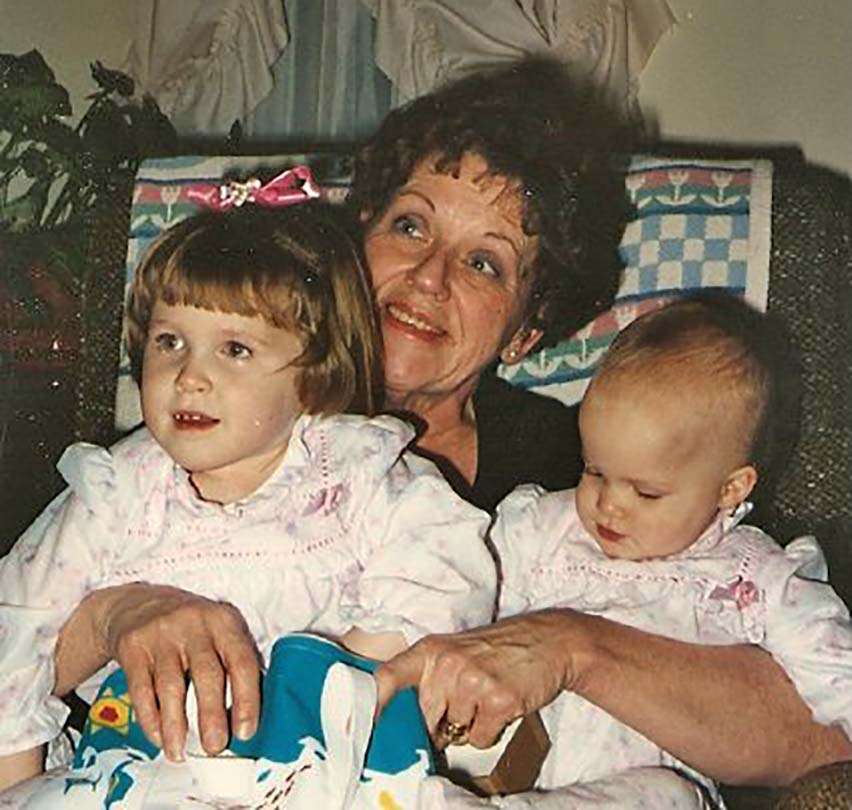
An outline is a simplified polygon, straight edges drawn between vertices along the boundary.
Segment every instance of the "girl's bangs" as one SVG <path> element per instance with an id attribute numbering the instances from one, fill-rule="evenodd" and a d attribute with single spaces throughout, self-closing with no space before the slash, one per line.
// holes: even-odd
<path id="1" fill-rule="evenodd" d="M 162 270 L 158 297 L 167 305 L 192 306 L 208 310 L 250 317 L 260 316 L 278 328 L 292 326 L 293 295 L 292 280 L 286 272 L 271 273 L 249 262 L 257 258 L 219 255 L 214 259 L 209 256 L 192 256 L 175 254 Z"/>

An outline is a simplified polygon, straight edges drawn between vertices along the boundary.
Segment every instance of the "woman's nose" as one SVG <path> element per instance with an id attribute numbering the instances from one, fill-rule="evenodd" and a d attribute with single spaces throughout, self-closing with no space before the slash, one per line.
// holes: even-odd
<path id="1" fill-rule="evenodd" d="M 409 270 L 408 277 L 409 283 L 426 294 L 433 296 L 439 300 L 446 300 L 449 295 L 449 274 L 450 270 L 448 258 L 442 250 L 433 250 L 427 255 L 423 257 Z"/>
<path id="2" fill-rule="evenodd" d="M 211 381 L 203 362 L 197 357 L 189 356 L 179 370 L 175 383 L 178 390 L 182 393 L 204 392 L 209 389 L 211 385 Z"/>

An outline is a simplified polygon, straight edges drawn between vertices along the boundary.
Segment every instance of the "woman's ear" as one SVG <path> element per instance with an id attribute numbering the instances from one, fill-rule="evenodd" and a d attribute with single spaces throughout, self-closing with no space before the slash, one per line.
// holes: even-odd
<path id="1" fill-rule="evenodd" d="M 719 507 L 723 509 L 733 508 L 744 502 L 756 485 L 758 478 L 758 473 L 753 465 L 745 465 L 731 472 L 721 487 Z"/>
<path id="2" fill-rule="evenodd" d="M 513 336 L 509 342 L 503 349 L 500 354 L 500 359 L 502 363 L 509 365 L 516 364 L 525 358 L 537 345 L 540 341 L 543 335 L 542 330 L 536 328 L 530 329 L 521 327 Z"/>

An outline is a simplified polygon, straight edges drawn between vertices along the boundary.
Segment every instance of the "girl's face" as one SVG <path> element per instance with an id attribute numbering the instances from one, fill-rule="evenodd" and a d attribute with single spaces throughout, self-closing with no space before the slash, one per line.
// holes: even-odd
<path id="1" fill-rule="evenodd" d="M 700 537 L 721 508 L 733 508 L 747 497 L 756 478 L 753 466 L 738 466 L 743 447 L 729 424 L 724 425 L 697 402 L 699 398 L 665 393 L 649 395 L 634 385 L 611 384 L 592 386 L 580 409 L 580 427 L 585 467 L 575 498 L 581 523 L 608 557 L 633 560 L 668 556 L 684 550 Z"/>
<path id="2" fill-rule="evenodd" d="M 458 173 L 437 173 L 431 161 L 421 163 L 366 235 L 365 249 L 380 312 L 384 340 L 386 387 L 390 402 L 401 405 L 409 395 L 459 393 L 462 399 L 471 393 L 483 368 L 502 353 L 504 361 L 517 362 L 537 343 L 541 333 L 522 329 L 528 290 L 520 270 L 535 256 L 536 240 L 524 234 L 521 222 L 522 209 L 519 194 L 502 178 L 487 174 L 486 162 L 470 153 L 462 158 Z"/>
<path id="3" fill-rule="evenodd" d="M 143 415 L 148 428 L 177 464 L 189 471 L 195 486 L 204 499 L 227 503 L 250 495 L 276 468 L 287 447 L 293 424 L 303 410 L 297 393 L 298 369 L 293 363 L 303 350 L 300 338 L 291 332 L 274 326 L 259 316 L 251 317 L 206 310 L 190 306 L 170 306 L 158 301 L 153 309 L 144 350 L 141 391 Z"/>

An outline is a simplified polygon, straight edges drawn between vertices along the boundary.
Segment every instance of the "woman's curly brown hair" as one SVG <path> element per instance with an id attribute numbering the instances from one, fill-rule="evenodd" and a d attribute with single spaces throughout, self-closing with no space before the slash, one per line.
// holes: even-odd
<path id="1" fill-rule="evenodd" d="M 628 213 L 623 182 L 612 149 L 628 149 L 627 128 L 570 84 L 560 63 L 536 56 L 505 67 L 466 76 L 391 112 L 373 138 L 361 149 L 356 158 L 350 204 L 370 222 L 381 216 L 417 165 L 427 157 L 437 157 L 438 171 L 454 171 L 465 154 L 474 153 L 485 159 L 491 173 L 505 177 L 523 190 L 525 233 L 538 235 L 539 247 L 531 268 L 532 280 L 526 326 L 543 330 L 543 346 L 574 332 L 611 304 L 622 267 L 616 248 Z"/>

